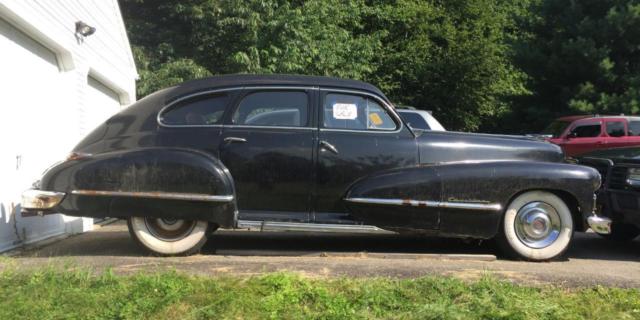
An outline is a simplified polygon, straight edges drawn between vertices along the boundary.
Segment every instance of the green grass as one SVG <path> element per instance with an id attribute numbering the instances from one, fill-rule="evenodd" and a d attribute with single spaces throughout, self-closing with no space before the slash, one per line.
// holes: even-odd
<path id="1" fill-rule="evenodd" d="M 489 277 L 470 283 L 451 278 L 433 277 L 405 280 L 379 278 L 361 279 L 310 279 L 291 274 L 278 273 L 252 277 L 192 277 L 176 273 L 140 274 L 133 276 L 117 276 L 110 272 L 97 276 L 85 271 L 63 271 L 20 272 L 15 270 L 0 272 L 0 319 L 266 319 L 299 319 L 303 318 L 322 319 L 523 319 L 579 319 L 583 318 L 640 319 L 640 290 L 597 287 L 577 289 L 567 289 L 555 287 L 529 287 L 516 285 Z"/>

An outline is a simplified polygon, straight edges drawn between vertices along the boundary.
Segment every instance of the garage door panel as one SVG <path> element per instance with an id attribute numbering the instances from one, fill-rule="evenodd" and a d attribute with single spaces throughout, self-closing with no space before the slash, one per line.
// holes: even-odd
<path id="1" fill-rule="evenodd" d="M 87 79 L 88 88 L 86 93 L 85 106 L 83 110 L 82 125 L 82 133 L 87 134 L 104 122 L 114 114 L 118 112 L 121 108 L 120 99 L 118 93 L 108 87 L 93 77 L 89 76 Z"/>
<path id="2" fill-rule="evenodd" d="M 0 58 L 0 89 L 2 93 L 2 107 L 0 117 L 0 179 L 0 251 L 23 241 L 28 242 L 64 232 L 69 227 L 60 214 L 44 218 L 22 218 L 15 215 L 18 209 L 11 210 L 19 204 L 21 192 L 29 188 L 48 166 L 62 159 L 70 150 L 78 139 L 78 133 L 76 102 L 71 94 L 74 90 L 69 79 L 59 69 L 56 54 L 5 21 L 0 19 L 0 47 L 2 51 Z"/>

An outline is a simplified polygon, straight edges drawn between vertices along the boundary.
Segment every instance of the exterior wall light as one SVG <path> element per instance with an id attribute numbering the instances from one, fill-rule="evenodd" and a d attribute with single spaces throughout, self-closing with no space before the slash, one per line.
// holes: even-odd
<path id="1" fill-rule="evenodd" d="M 79 43 L 83 42 L 84 38 L 93 34 L 96 32 L 96 28 L 89 25 L 82 21 L 77 21 L 75 24 L 75 35 Z"/>

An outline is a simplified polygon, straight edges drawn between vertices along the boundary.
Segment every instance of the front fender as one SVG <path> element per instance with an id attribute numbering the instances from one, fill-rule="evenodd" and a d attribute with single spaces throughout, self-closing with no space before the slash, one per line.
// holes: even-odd
<path id="1" fill-rule="evenodd" d="M 377 173 L 357 181 L 346 194 L 345 200 L 353 215 L 364 222 L 386 228 L 399 230 L 416 229 L 422 230 L 435 229 L 442 235 L 462 237 L 490 238 L 496 235 L 504 210 L 515 196 L 527 190 L 549 190 L 575 199 L 576 207 L 585 218 L 593 212 L 593 197 L 600 184 L 600 177 L 597 171 L 588 167 L 559 163 L 524 161 L 492 161 L 490 162 L 466 162 L 429 165 L 396 169 Z"/>
<path id="2" fill-rule="evenodd" d="M 152 216 L 204 220 L 214 222 L 224 227 L 230 227 L 234 225 L 237 213 L 233 180 L 228 170 L 219 160 L 205 153 L 189 149 L 173 148 L 143 148 L 139 149 L 110 152 L 64 162 L 47 171 L 41 181 L 41 189 L 66 193 L 64 200 L 52 210 L 75 216 L 104 217 Z"/>
<path id="3" fill-rule="evenodd" d="M 600 175 L 595 169 L 583 166 L 561 163 L 525 161 L 494 161 L 490 162 L 464 163 L 446 164 L 435 166 L 442 183 L 442 199 L 451 202 L 483 202 L 500 204 L 501 208 L 506 208 L 514 197 L 525 191 L 532 190 L 548 190 L 561 195 L 567 195 L 574 200 L 577 207 L 572 209 L 578 210 L 584 221 L 575 221 L 577 230 L 584 229 L 586 218 L 594 212 L 594 195 L 600 184 Z M 441 215 L 441 229 L 455 233 L 459 225 L 470 212 L 452 211 Z M 491 233 L 495 234 L 498 230 L 500 218 L 495 220 L 495 227 Z"/>

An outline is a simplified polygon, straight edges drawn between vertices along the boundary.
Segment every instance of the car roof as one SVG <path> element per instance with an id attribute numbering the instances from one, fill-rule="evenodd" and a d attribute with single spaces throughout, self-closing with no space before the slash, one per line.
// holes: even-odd
<path id="1" fill-rule="evenodd" d="M 377 95 L 389 102 L 385 95 L 376 87 L 368 83 L 360 81 L 330 77 L 317 76 L 277 74 L 265 75 L 241 74 L 232 74 L 230 75 L 222 75 L 199 79 L 188 81 L 171 88 L 167 93 L 166 100 L 168 102 L 187 95 L 201 91 L 212 89 L 218 89 L 230 87 L 253 86 L 275 86 L 279 85 L 286 86 L 307 86 L 330 87 L 366 91 Z"/>
<path id="2" fill-rule="evenodd" d="M 555 120 L 558 121 L 562 121 L 571 122 L 579 120 L 600 119 L 640 119 L 640 116 L 636 116 L 614 115 L 572 115 L 574 116 L 570 116 L 560 117 Z"/>

